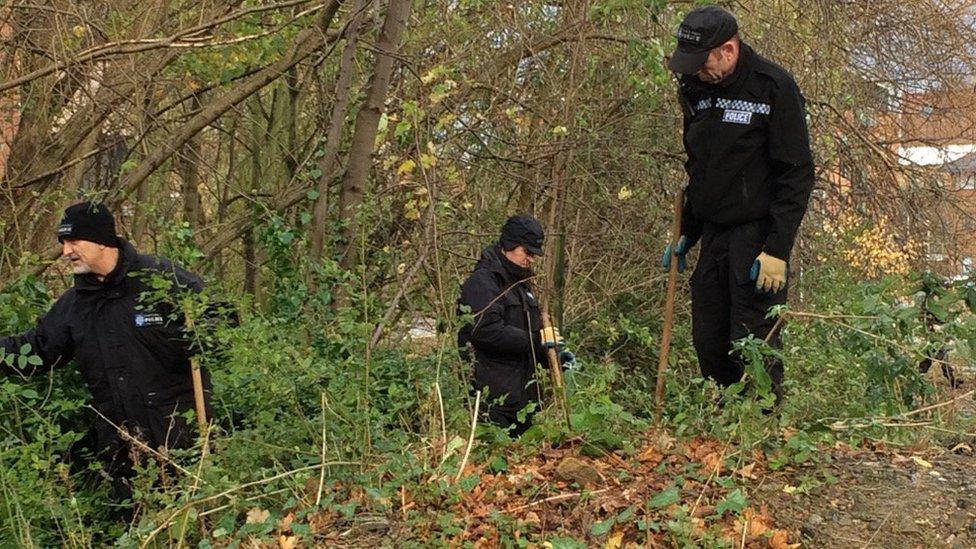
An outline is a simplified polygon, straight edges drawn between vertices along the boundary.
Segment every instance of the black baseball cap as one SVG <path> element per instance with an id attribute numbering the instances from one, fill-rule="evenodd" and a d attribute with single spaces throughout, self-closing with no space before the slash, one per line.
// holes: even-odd
<path id="1" fill-rule="evenodd" d="M 726 10 L 718 6 L 710 5 L 694 9 L 688 13 L 680 25 L 677 32 L 678 45 L 668 63 L 669 69 L 679 74 L 694 74 L 698 72 L 707 60 L 709 52 L 735 36 L 738 31 L 738 25 L 734 16 Z"/>
<path id="2" fill-rule="evenodd" d="M 534 217 L 527 215 L 516 215 L 509 218 L 504 225 L 501 232 L 500 243 L 503 249 L 510 250 L 521 244 L 527 251 L 535 255 L 543 255 L 543 249 L 544 231 L 540 222 Z"/>

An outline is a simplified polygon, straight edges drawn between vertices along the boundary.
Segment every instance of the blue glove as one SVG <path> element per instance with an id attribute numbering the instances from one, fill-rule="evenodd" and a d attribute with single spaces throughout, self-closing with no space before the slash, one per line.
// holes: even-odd
<path id="1" fill-rule="evenodd" d="M 673 255 L 677 257 L 677 269 L 679 273 L 684 271 L 687 265 L 686 255 L 688 250 L 687 237 L 681 235 L 676 245 L 674 246 Z M 662 268 L 669 271 L 672 253 L 672 245 L 668 244 L 665 249 L 662 258 Z"/>
<path id="2" fill-rule="evenodd" d="M 564 370 L 575 370 L 577 366 L 576 358 L 574 354 L 568 350 L 564 350 L 559 352 L 558 358 L 561 365 Z"/>

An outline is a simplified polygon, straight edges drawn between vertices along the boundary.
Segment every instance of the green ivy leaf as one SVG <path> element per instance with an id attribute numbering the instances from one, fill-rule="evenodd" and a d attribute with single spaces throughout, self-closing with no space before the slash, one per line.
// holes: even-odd
<path id="1" fill-rule="evenodd" d="M 611 519 L 604 521 L 594 523 L 591 529 L 590 533 L 595 537 L 600 537 L 608 533 L 615 523 L 615 521 L 612 517 Z"/>
<path id="2" fill-rule="evenodd" d="M 722 515 L 726 512 L 730 511 L 735 514 L 740 514 L 748 504 L 747 499 L 740 489 L 736 489 L 727 495 L 725 499 L 716 506 L 716 514 Z"/>
<path id="3" fill-rule="evenodd" d="M 678 489 L 673 486 L 660 492 L 649 500 L 648 505 L 653 508 L 660 508 L 668 506 L 678 502 L 680 500 Z"/>

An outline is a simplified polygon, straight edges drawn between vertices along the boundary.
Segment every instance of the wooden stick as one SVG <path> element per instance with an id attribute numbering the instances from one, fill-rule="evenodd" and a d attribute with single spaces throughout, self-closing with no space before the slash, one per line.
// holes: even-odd
<path id="1" fill-rule="evenodd" d="M 325 414 L 326 408 L 325 394 L 323 390 L 320 394 L 322 421 L 322 427 L 321 432 L 322 440 L 320 458 L 323 463 L 325 462 L 327 447 L 327 442 L 326 438 L 327 434 L 327 426 Z M 323 492 L 326 469 L 323 467 L 320 471 L 320 475 L 315 503 L 315 507 L 318 508 L 321 502 Z"/>
<path id="2" fill-rule="evenodd" d="M 459 481 L 463 473 L 463 471 L 469 458 L 476 430 L 479 411 L 481 392 L 479 389 L 476 394 L 476 401 L 474 410 L 469 438 L 461 464 L 455 478 L 455 482 Z"/>
<path id="3" fill-rule="evenodd" d="M 669 353 L 673 324 L 673 316 L 678 270 L 678 258 L 674 253 L 680 237 L 681 227 L 681 217 L 684 201 L 684 189 L 678 191 L 675 199 L 671 243 L 669 250 L 671 255 L 664 315 L 664 321 L 661 346 L 657 371 L 655 422 L 660 424 L 662 418 L 664 401 L 665 374 Z"/>
<path id="4" fill-rule="evenodd" d="M 203 387 L 202 376 L 197 356 L 193 355 L 190 359 L 192 375 L 192 379 L 198 428 L 201 439 L 205 437 L 207 430 L 208 421 L 207 421 Z M 186 299 L 184 306 L 185 323 L 186 331 L 192 333 L 195 324 L 191 309 L 192 303 L 190 299 Z M 206 454 L 206 445 L 203 451 Z"/>
<path id="5" fill-rule="evenodd" d="M 572 428 L 569 410 L 567 392 L 557 351 L 554 346 L 545 350 L 552 375 L 553 381 L 553 396 L 566 422 L 567 427 Z M 541 312 L 541 319 L 544 330 L 552 326 L 550 319 L 547 301 L 540 300 Z"/>
<path id="6" fill-rule="evenodd" d="M 584 495 L 591 496 L 600 494 L 611 490 L 610 488 L 600 489 L 600 490 L 581 492 L 577 492 L 562 494 L 535 501 L 516 507 L 505 510 L 508 514 L 541 504 L 568 499 L 575 497 L 579 497 Z"/>

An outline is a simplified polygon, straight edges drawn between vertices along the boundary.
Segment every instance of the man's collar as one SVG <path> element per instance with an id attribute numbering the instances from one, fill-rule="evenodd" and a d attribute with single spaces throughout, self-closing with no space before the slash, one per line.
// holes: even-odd
<path id="1" fill-rule="evenodd" d="M 136 253 L 134 247 L 128 242 L 120 238 L 120 242 L 118 258 L 114 269 L 100 280 L 98 276 L 93 273 L 89 273 L 80 275 L 75 275 L 75 287 L 78 289 L 91 291 L 104 289 L 113 286 L 117 285 L 123 281 L 129 269 L 132 259 Z"/>
<path id="2" fill-rule="evenodd" d="M 739 52 L 736 66 L 731 75 L 721 82 L 716 85 L 721 88 L 727 88 L 738 82 L 750 71 L 753 52 L 750 46 L 740 39 L 739 46 Z"/>

